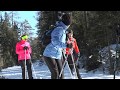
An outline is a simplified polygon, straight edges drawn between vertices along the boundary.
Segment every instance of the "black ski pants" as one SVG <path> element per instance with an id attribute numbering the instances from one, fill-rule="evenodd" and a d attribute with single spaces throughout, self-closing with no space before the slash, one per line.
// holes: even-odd
<path id="1" fill-rule="evenodd" d="M 26 65 L 28 73 L 28 75 L 29 79 L 33 79 L 32 72 L 31 64 L 32 64 L 30 60 L 26 60 Z M 25 60 L 20 60 L 19 63 L 21 67 L 22 71 L 22 78 L 25 79 L 25 72 L 27 74 L 25 71 Z"/>
<path id="2" fill-rule="evenodd" d="M 46 63 L 46 64 L 48 67 L 51 73 L 51 79 L 64 79 L 64 75 L 62 71 L 61 77 L 59 77 L 62 67 L 62 61 L 58 59 L 54 59 L 49 57 L 45 57 L 44 55 L 44 59 Z"/>
<path id="3" fill-rule="evenodd" d="M 77 61 L 75 59 L 73 64 L 72 56 L 70 55 L 68 55 L 67 60 L 72 73 L 73 74 L 74 69 L 74 65 L 75 63 L 75 67 L 78 79 L 82 79 L 80 74 L 79 69 L 76 63 Z M 63 59 L 66 59 L 64 57 L 63 57 Z M 73 56 L 73 58 L 74 58 L 74 57 Z M 64 61 L 64 60 L 63 60 L 63 61 Z"/>

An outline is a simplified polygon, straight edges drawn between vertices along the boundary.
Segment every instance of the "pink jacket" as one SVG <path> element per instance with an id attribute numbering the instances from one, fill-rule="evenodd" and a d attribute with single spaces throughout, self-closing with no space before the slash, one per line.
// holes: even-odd
<path id="1" fill-rule="evenodd" d="M 29 59 L 31 59 L 31 55 L 30 57 L 31 51 L 32 53 L 31 47 L 29 43 L 30 42 L 24 41 L 26 40 L 22 40 L 16 44 L 16 54 L 18 54 L 18 61 L 21 60 L 25 60 L 25 52 L 23 48 L 25 47 L 23 46 L 26 46 L 30 49 L 26 50 L 26 60 Z"/>

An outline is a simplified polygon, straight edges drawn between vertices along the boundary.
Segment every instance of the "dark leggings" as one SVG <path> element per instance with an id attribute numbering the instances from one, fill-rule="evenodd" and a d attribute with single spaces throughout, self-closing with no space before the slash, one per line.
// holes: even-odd
<path id="1" fill-rule="evenodd" d="M 32 74 L 31 61 L 30 60 L 26 60 L 26 65 L 28 73 L 28 75 L 29 79 L 33 79 Z M 25 60 L 20 60 L 19 63 L 21 65 L 22 73 L 22 78 L 25 79 L 25 72 L 26 74 L 25 69 Z"/>
<path id="2" fill-rule="evenodd" d="M 67 57 L 68 63 L 70 68 L 72 73 L 73 73 L 74 67 L 73 62 L 71 55 L 68 55 L 68 59 Z M 76 59 L 74 62 L 75 63 L 75 67 L 78 79 L 82 79 L 80 73 L 79 74 L 79 69 L 76 64 Z M 73 56 L 73 58 L 74 58 L 74 57 Z"/>
<path id="3" fill-rule="evenodd" d="M 46 64 L 48 67 L 51 73 L 51 79 L 64 79 L 64 75 L 62 71 L 61 77 L 59 77 L 60 71 L 61 73 L 62 64 L 61 60 L 57 59 L 50 58 L 48 57 L 44 57 L 44 59 L 46 63 Z"/>

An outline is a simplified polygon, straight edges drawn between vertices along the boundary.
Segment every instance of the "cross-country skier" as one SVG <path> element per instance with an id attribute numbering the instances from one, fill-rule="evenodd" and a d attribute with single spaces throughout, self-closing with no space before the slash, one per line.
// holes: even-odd
<path id="1" fill-rule="evenodd" d="M 79 68 L 78 59 L 80 55 L 80 51 L 77 44 L 76 40 L 73 36 L 73 31 L 72 30 L 68 30 L 67 35 L 67 43 L 72 43 L 71 48 L 66 48 L 66 55 L 68 55 L 67 59 L 68 61 L 69 66 L 73 74 L 74 66 L 75 63 L 75 67 L 77 74 L 78 79 L 81 79 L 81 76 L 79 72 L 79 70 L 78 66 Z M 74 62 L 73 64 L 72 56 L 73 56 Z"/>
<path id="2" fill-rule="evenodd" d="M 52 31 L 51 36 L 51 43 L 47 45 L 45 49 L 43 54 L 44 58 L 45 61 L 51 73 L 51 79 L 64 79 L 64 77 L 63 72 L 60 78 L 59 77 L 60 72 L 62 67 L 62 59 L 61 61 L 62 57 L 62 53 L 63 47 L 65 50 L 66 46 L 70 46 L 66 44 L 66 31 L 69 27 L 71 24 L 71 20 L 72 22 L 70 14 L 65 14 L 62 16 L 62 20 L 58 23 L 57 22 L 56 28 Z"/>
<path id="3" fill-rule="evenodd" d="M 30 55 L 32 51 L 31 48 L 30 43 L 26 40 L 28 40 L 28 35 L 24 34 L 26 35 L 22 35 L 21 38 L 21 39 L 16 45 L 16 54 L 18 54 L 18 62 L 21 66 L 22 72 L 22 78 L 25 79 L 26 79 L 25 76 L 26 78 L 26 73 L 25 69 L 26 69 L 25 67 L 27 66 L 27 68 L 28 73 L 29 79 L 33 79 L 32 72 L 31 63 L 32 65 L 30 58 L 31 60 L 31 55 Z M 25 63 L 25 59 L 26 61 L 26 66 Z"/>

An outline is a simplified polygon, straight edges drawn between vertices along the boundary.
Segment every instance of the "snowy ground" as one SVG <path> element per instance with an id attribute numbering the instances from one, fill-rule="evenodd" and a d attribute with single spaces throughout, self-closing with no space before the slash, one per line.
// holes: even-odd
<path id="1" fill-rule="evenodd" d="M 33 71 L 33 75 L 35 79 L 41 79 L 39 78 L 46 79 L 50 79 L 50 73 L 48 67 L 46 65 L 42 65 L 42 66 L 38 64 L 40 63 L 36 62 L 34 63 L 33 64 L 33 68 L 34 66 Z M 0 76 L 3 76 L 8 79 L 22 79 L 21 67 L 19 66 L 12 66 L 14 67 L 9 67 L 5 69 L 2 69 L 1 73 L 0 71 Z M 99 71 L 94 72 L 92 71 L 87 73 L 84 69 L 80 69 L 80 73 L 82 77 L 82 79 L 113 79 L 113 75 L 102 74 L 104 73 Z M 104 48 L 100 51 L 101 53 L 102 58 L 103 56 L 103 61 L 105 66 L 108 66 L 109 63 L 108 62 L 107 63 L 108 59 L 109 54 L 108 56 L 109 49 L 110 48 L 106 47 Z M 64 71 L 65 79 L 71 79 L 71 75 L 70 75 L 68 67 L 65 67 Z M 111 50 L 110 50 L 112 54 L 112 56 L 116 56 L 116 44 L 112 44 L 114 45 L 110 45 Z M 116 79 L 120 79 L 120 74 L 118 75 L 116 75 Z M 120 43 L 119 46 L 120 48 Z"/>
<path id="2" fill-rule="evenodd" d="M 3 70 L 0 72 L 0 76 L 3 76 L 8 79 L 22 79 L 21 67 L 19 66 L 12 66 L 14 67 L 9 67 L 5 69 L 1 69 Z M 35 79 L 42 79 L 40 78 L 45 79 L 50 79 L 50 74 L 49 70 L 46 65 L 44 65 L 40 66 L 38 62 L 37 63 L 33 63 L 33 75 Z M 82 69 L 81 68 L 80 73 L 83 79 L 113 79 L 113 75 L 106 75 L 102 73 L 104 72 L 101 72 L 97 71 L 93 73 L 94 72 L 90 72 L 86 73 L 84 69 Z M 64 70 L 65 79 L 71 79 L 71 75 L 70 75 L 68 67 L 66 66 Z M 117 78 L 115 79 L 120 79 L 120 75 L 115 77 Z"/>

